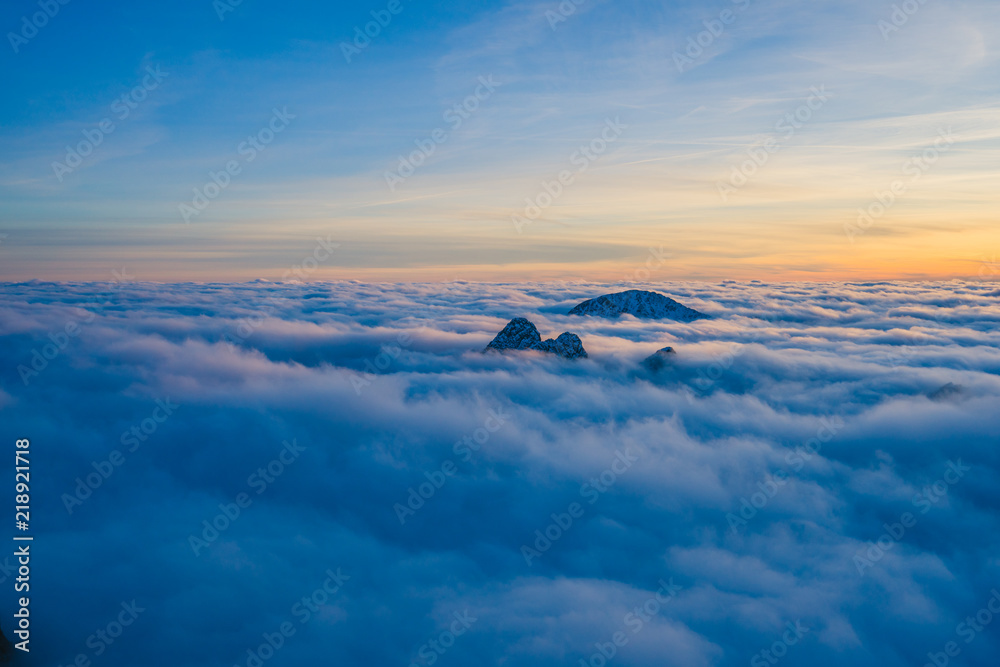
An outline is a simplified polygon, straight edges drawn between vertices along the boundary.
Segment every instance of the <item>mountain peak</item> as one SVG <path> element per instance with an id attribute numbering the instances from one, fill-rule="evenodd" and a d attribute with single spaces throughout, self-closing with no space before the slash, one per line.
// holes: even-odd
<path id="1" fill-rule="evenodd" d="M 685 306 L 670 298 L 655 292 L 639 290 L 629 290 L 622 292 L 605 295 L 584 301 L 569 311 L 569 315 L 579 315 L 617 318 L 626 313 L 641 319 L 669 319 L 686 322 L 708 317 L 708 316 Z"/>
<path id="2" fill-rule="evenodd" d="M 667 367 L 676 357 L 676 352 L 673 348 L 668 346 L 657 351 L 642 361 L 642 366 L 648 370 L 655 373 L 660 371 Z"/>
<path id="3" fill-rule="evenodd" d="M 564 332 L 555 339 L 549 339 L 542 341 L 539 333 L 534 324 L 525 318 L 518 317 L 511 320 L 495 337 L 487 346 L 484 352 L 490 350 L 536 350 L 556 354 L 565 358 L 584 358 L 588 356 L 579 337 L 574 333 Z"/>
<path id="4" fill-rule="evenodd" d="M 513 349 L 517 350 L 530 349 L 541 342 L 541 337 L 535 325 L 525 318 L 519 317 L 511 320 L 495 337 L 488 345 L 486 349 Z"/>
<path id="5" fill-rule="evenodd" d="M 565 358 L 585 358 L 588 356 L 579 337 L 575 333 L 565 332 L 558 336 L 555 340 L 549 339 L 538 343 L 533 349 L 554 353 Z"/>

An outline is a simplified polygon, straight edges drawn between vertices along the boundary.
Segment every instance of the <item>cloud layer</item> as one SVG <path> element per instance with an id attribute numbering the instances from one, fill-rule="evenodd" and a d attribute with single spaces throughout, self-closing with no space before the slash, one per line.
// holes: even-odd
<path id="1" fill-rule="evenodd" d="M 31 438 L 36 560 L 32 588 L 39 664 L 68 665 L 82 652 L 97 664 L 193 665 L 300 664 L 323 661 L 346 665 L 599 664 L 602 651 L 621 665 L 743 665 L 768 652 L 790 665 L 916 665 L 955 640 L 965 665 L 988 665 L 1000 649 L 992 627 L 959 626 L 986 606 L 1000 579 L 997 473 L 1000 291 L 991 283 L 658 284 L 649 286 L 713 317 L 692 323 L 596 320 L 565 315 L 575 303 L 610 290 L 592 284 L 182 284 L 34 284 L 6 285 L 0 297 L 0 432 L 5 440 Z M 513 316 L 529 317 L 541 330 L 578 332 L 591 358 L 572 362 L 540 354 L 482 355 L 482 347 Z M 671 367 L 651 374 L 639 362 L 666 344 L 678 351 Z M 143 610 L 117 637 L 117 617 L 132 600 Z"/>

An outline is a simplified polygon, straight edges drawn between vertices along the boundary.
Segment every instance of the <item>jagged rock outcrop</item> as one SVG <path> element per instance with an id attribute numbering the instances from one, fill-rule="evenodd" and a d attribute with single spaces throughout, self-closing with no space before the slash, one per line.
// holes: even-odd
<path id="1" fill-rule="evenodd" d="M 541 337 L 534 324 L 525 318 L 514 318 L 502 329 L 488 345 L 486 349 L 504 350 L 508 349 L 519 350 L 530 349 L 541 342 Z"/>
<path id="2" fill-rule="evenodd" d="M 554 353 L 565 358 L 586 358 L 588 355 L 583 347 L 580 338 L 575 334 L 566 332 L 561 334 L 554 340 L 550 339 L 543 341 L 536 345 L 533 349 Z"/>
<path id="3" fill-rule="evenodd" d="M 673 348 L 668 346 L 657 351 L 642 361 L 642 366 L 647 370 L 654 373 L 661 371 L 669 365 L 676 356 L 676 352 Z"/>
<path id="4" fill-rule="evenodd" d="M 588 356 L 579 337 L 575 334 L 566 332 L 553 339 L 542 340 L 540 335 L 533 323 L 524 318 L 514 318 L 505 326 L 487 346 L 484 351 L 493 350 L 536 350 L 556 354 L 565 358 L 584 358 Z"/>
<path id="5" fill-rule="evenodd" d="M 949 382 L 932 392 L 928 393 L 928 398 L 933 401 L 939 402 L 944 401 L 961 399 L 966 392 L 963 386 Z"/>
<path id="6" fill-rule="evenodd" d="M 639 290 L 629 290 L 623 292 L 601 296 L 582 302 L 569 311 L 569 315 L 580 315 L 617 318 L 626 313 L 641 319 L 669 319 L 686 322 L 709 317 L 704 314 L 683 305 L 659 293 Z"/>

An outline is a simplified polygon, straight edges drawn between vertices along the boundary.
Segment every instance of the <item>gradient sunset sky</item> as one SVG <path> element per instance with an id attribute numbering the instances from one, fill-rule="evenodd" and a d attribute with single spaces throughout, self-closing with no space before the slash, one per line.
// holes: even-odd
<path id="1" fill-rule="evenodd" d="M 994 0 L 887 2 L 882 0 L 651 2 L 583 0 L 575 3 L 401 0 L 354 3 L 197 0 L 158 4 L 72 0 L 34 31 L 24 23 L 40 10 L 38 3 L 16 0 L 0 9 L 4 37 L 0 128 L 0 280 L 109 280 L 124 267 L 135 280 L 180 281 L 276 280 L 315 252 L 318 236 L 341 245 L 308 278 L 376 280 L 680 279 L 807 280 L 976 277 L 999 250 L 997 194 L 1000 190 L 1000 5 Z M 183 208 L 232 160 L 240 169 L 203 210 L 185 220 Z M 514 222 L 566 170 L 573 180 L 519 230 Z M 288 122 L 252 160 L 242 143 L 271 124 L 276 108 Z M 403 181 L 387 178 L 420 144 L 435 150 Z M 856 234 L 859 208 L 879 212 L 878 196 L 896 183 L 895 201 Z M 67 151 L 100 134 L 100 143 L 67 172 Z M 387 23 L 362 47 L 344 48 L 376 17 Z M 720 184 L 739 182 L 732 170 L 753 171 L 742 186 L 720 193 Z M 127 107 L 120 99 L 145 80 L 147 85 Z"/>

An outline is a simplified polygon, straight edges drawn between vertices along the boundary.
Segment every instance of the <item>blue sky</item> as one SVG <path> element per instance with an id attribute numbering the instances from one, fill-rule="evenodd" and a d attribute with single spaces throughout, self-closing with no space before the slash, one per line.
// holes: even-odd
<path id="1" fill-rule="evenodd" d="M 40 10 L 34 2 L 8 2 L 0 15 L 6 36 L 0 82 L 10 102 L 0 112 L 0 279 L 105 279 L 124 264 L 148 280 L 276 278 L 310 251 L 317 236 L 334 236 L 345 251 L 315 274 L 322 279 L 618 278 L 642 262 L 650 247 L 667 246 L 674 255 L 665 278 L 942 277 L 970 275 L 991 248 L 998 127 L 996 65 L 1000 10 L 994 3 L 927 1 L 890 32 L 892 2 L 585 2 L 559 16 L 559 3 L 401 2 L 399 12 L 349 64 L 341 46 L 388 4 L 268 3 L 246 0 L 222 16 L 211 1 L 179 2 L 163 7 L 72 0 L 15 51 L 8 33 L 22 31 L 22 18 Z M 843 228 L 899 177 L 905 160 L 926 150 L 950 126 L 958 138 L 860 239 L 849 240 Z M 626 127 L 526 229 L 512 224 L 572 160 L 614 118 Z M 232 159 L 241 170 L 204 211 L 186 221 L 179 211 Z M 446 132 L 432 155 L 394 190 L 385 176 L 439 128 Z M 778 135 L 777 150 L 732 194 L 719 194 L 755 145 Z M 266 127 L 275 108 L 295 116 L 250 163 L 237 150 L 242 141 Z M 107 117 L 116 124 L 79 166 L 60 176 L 54 167 Z M 122 120 L 111 105 L 143 81 L 149 67 L 167 73 Z M 444 119 L 446 111 L 475 93 L 481 76 L 499 83 L 456 128 Z M 775 131 L 776 122 L 810 102 L 813 88 L 827 93 L 789 137 Z M 706 47 L 679 71 L 674 58 L 702 33 Z M 728 20 L 717 36 L 704 31 L 722 17 Z"/>

